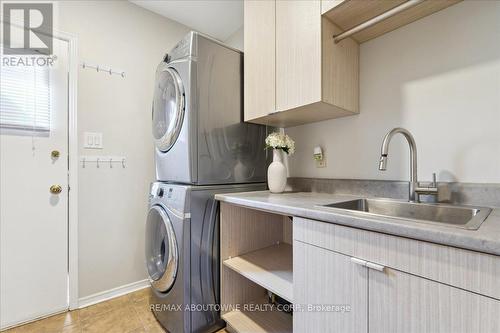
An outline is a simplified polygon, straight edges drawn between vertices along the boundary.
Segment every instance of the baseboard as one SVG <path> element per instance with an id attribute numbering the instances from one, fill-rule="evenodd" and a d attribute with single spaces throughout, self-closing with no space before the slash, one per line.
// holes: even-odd
<path id="1" fill-rule="evenodd" d="M 136 291 L 149 287 L 150 283 L 148 279 L 145 279 L 125 285 L 91 295 L 83 297 L 78 300 L 78 308 L 82 308 L 86 307 L 105 301 Z"/>

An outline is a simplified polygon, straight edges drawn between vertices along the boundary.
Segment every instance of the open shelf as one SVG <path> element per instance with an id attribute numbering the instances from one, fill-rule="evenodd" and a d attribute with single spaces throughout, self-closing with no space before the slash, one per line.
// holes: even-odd
<path id="1" fill-rule="evenodd" d="M 249 312 L 241 311 L 232 311 L 221 316 L 235 332 L 242 333 L 288 333 L 293 331 L 293 320 L 291 315 L 277 311 L 253 311 Z"/>
<path id="2" fill-rule="evenodd" d="M 326 17 L 344 31 L 348 30 L 393 8 L 406 2 L 406 0 L 371 0 L 367 1 L 351 0 L 345 0 L 343 1 L 330 1 L 336 5 L 322 15 Z M 362 43 L 396 29 L 457 3 L 462 0 L 427 0 L 420 3 L 359 32 L 350 36 L 358 42 Z"/>
<path id="3" fill-rule="evenodd" d="M 293 302 L 293 295 L 292 246 L 282 242 L 281 244 L 268 247 L 236 257 L 225 260 L 222 264 L 233 270 L 255 283 L 276 294 L 289 302 Z"/>

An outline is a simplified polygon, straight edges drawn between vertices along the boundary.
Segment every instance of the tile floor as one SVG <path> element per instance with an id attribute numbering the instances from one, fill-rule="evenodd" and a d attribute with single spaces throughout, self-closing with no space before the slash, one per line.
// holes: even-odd
<path id="1" fill-rule="evenodd" d="M 149 308 L 150 289 L 147 288 L 142 290 L 91 306 L 57 315 L 21 326 L 6 331 L 1 333 L 163 333 L 164 331 L 156 320 Z M 226 332 L 223 330 L 218 333 Z"/>

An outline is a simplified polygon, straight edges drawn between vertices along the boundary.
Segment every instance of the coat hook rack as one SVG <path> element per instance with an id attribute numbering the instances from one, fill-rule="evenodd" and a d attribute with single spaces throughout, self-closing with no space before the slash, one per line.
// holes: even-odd
<path id="1" fill-rule="evenodd" d="M 95 165 L 96 168 L 106 167 L 113 168 L 113 165 L 121 164 L 122 168 L 126 168 L 126 158 L 122 156 L 81 156 L 80 161 L 83 169 L 90 165 Z"/>
<path id="2" fill-rule="evenodd" d="M 123 78 L 125 78 L 125 71 L 121 71 L 116 69 L 112 69 L 112 68 L 108 66 L 104 66 L 96 64 L 92 64 L 87 62 L 82 62 L 81 65 L 82 69 L 93 69 L 97 71 L 98 72 L 102 72 L 106 73 L 110 75 L 118 75 L 122 77 Z"/>

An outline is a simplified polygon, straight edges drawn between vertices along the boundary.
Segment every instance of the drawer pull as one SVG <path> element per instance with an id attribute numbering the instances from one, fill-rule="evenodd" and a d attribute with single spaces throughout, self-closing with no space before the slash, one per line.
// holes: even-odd
<path id="1" fill-rule="evenodd" d="M 379 271 L 383 272 L 385 268 L 384 266 L 370 262 L 367 262 L 366 266 L 369 268 Z"/>
<path id="2" fill-rule="evenodd" d="M 351 262 L 352 262 L 358 265 L 360 265 L 366 267 L 367 265 L 367 261 L 353 257 L 350 258 Z"/>
<path id="3" fill-rule="evenodd" d="M 359 265 L 379 271 L 383 272 L 385 268 L 386 267 L 375 263 L 374 263 L 357 258 L 353 257 L 350 258 L 350 259 L 352 263 Z"/>

